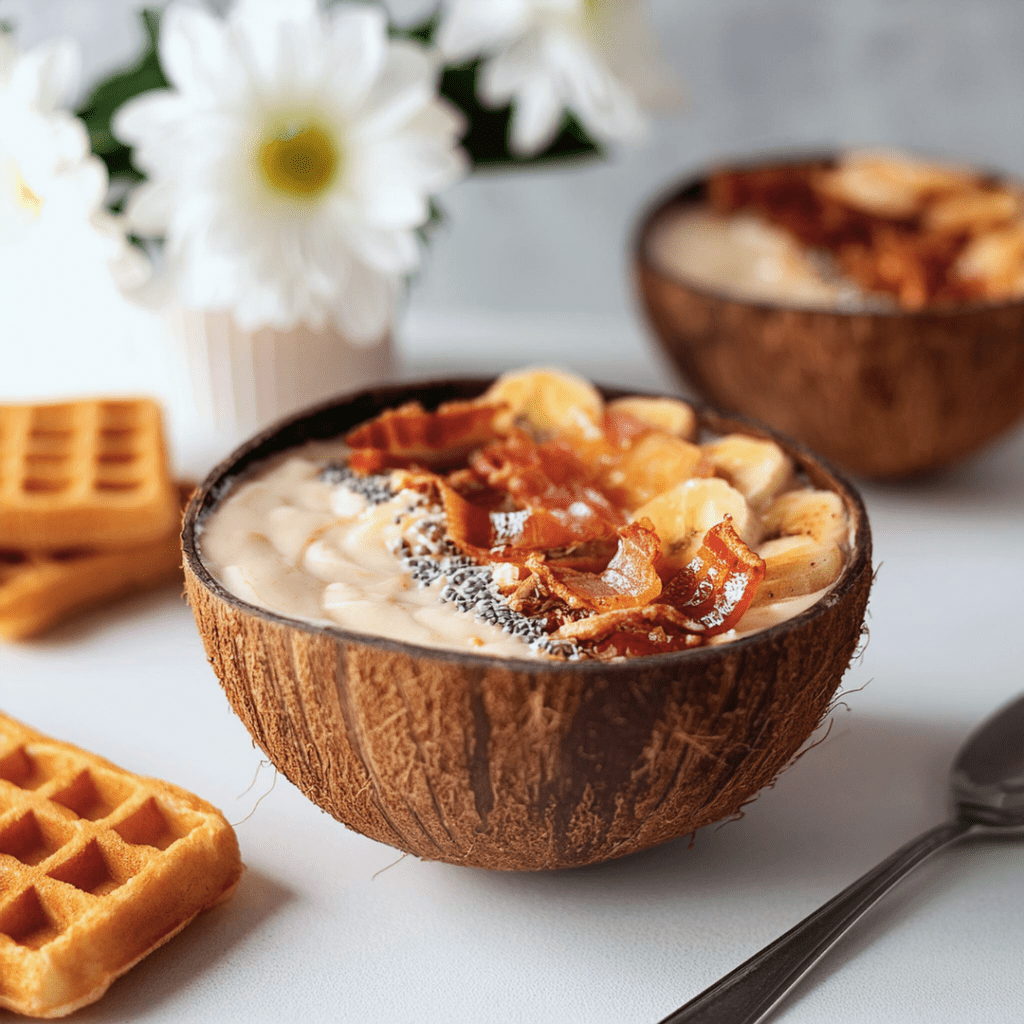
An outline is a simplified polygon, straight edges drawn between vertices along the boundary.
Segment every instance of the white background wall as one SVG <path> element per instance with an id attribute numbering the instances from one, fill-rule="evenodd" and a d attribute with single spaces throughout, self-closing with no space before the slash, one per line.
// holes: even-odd
<path id="1" fill-rule="evenodd" d="M 416 367 L 431 368 L 431 350 L 442 339 L 456 339 L 468 362 L 519 362 L 523 356 L 565 351 L 565 362 L 586 343 L 603 352 L 627 345 L 649 360 L 633 308 L 627 275 L 631 226 L 646 198 L 671 178 L 722 156 L 778 147 L 887 143 L 965 159 L 1024 174 L 1024 1 L 1008 0 L 652 0 L 651 13 L 667 59 L 686 89 L 685 106 L 659 119 L 650 140 L 639 148 L 617 151 L 609 162 L 540 171 L 478 175 L 442 197 L 450 219 L 437 237 L 422 277 L 416 284 L 402 340 Z M 89 75 L 122 63 L 141 42 L 132 0 L 0 0 L 0 18 L 16 22 L 25 45 L 57 32 L 70 32 L 83 42 Z M 431 5 L 420 0 L 395 0 L 396 11 L 406 16 Z"/>

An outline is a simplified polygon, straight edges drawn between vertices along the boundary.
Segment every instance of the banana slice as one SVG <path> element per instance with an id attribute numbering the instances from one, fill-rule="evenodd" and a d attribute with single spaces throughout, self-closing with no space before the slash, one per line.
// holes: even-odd
<path id="1" fill-rule="evenodd" d="M 608 411 L 618 411 L 626 413 L 643 423 L 688 441 L 696 438 L 697 428 L 697 419 L 694 410 L 684 402 L 675 399 L 638 396 L 633 396 L 614 400 L 608 404 Z"/>
<path id="2" fill-rule="evenodd" d="M 961 278 L 987 280 L 997 285 L 1017 280 L 1024 262 L 1024 228 L 1018 223 L 1004 227 L 994 228 L 977 235 L 962 251 L 955 264 L 956 274 Z"/>
<path id="3" fill-rule="evenodd" d="M 623 455 L 621 461 L 607 473 L 604 490 L 612 503 L 627 509 L 635 509 L 677 484 L 692 477 L 706 475 L 701 448 L 678 437 L 665 434 L 659 431 L 645 435 Z"/>
<path id="4" fill-rule="evenodd" d="M 500 431 L 510 430 L 516 420 L 524 418 L 541 433 L 572 431 L 588 439 L 596 439 L 602 435 L 603 399 L 590 383 L 574 374 L 552 368 L 530 368 L 502 375 L 479 400 L 483 402 L 504 403 L 508 406 L 508 412 L 496 418 L 496 425 Z"/>
<path id="5" fill-rule="evenodd" d="M 953 234 L 960 233 L 976 236 L 987 230 L 1007 225 L 1019 218 L 1020 200 L 1013 192 L 1003 189 L 992 189 L 957 193 L 946 196 L 931 205 L 925 212 L 923 220 L 927 229 Z"/>
<path id="6" fill-rule="evenodd" d="M 759 525 L 742 494 L 721 478 L 696 478 L 683 481 L 639 507 L 634 514 L 634 521 L 646 518 L 652 522 L 660 540 L 666 567 L 675 571 L 688 563 L 700 547 L 707 530 L 731 515 L 733 527 L 746 544 L 752 544 L 759 531 Z"/>
<path id="7" fill-rule="evenodd" d="M 843 550 L 835 543 L 822 544 L 805 535 L 783 537 L 765 542 L 757 548 L 757 553 L 765 560 L 766 573 L 753 599 L 752 608 L 801 595 L 814 593 L 829 586 L 839 577 L 844 565 Z"/>
<path id="8" fill-rule="evenodd" d="M 805 536 L 822 545 L 837 544 L 844 548 L 848 542 L 848 525 L 843 502 L 839 495 L 829 491 L 811 490 L 796 490 L 779 495 L 763 513 L 763 522 L 766 535 L 788 537 Z"/>
<path id="9" fill-rule="evenodd" d="M 736 434 L 732 434 L 700 446 L 718 473 L 743 494 L 754 509 L 760 509 L 789 485 L 794 473 L 792 461 L 774 442 Z"/>
<path id="10" fill-rule="evenodd" d="M 862 151 L 847 154 L 837 168 L 823 173 L 819 178 L 819 187 L 826 194 L 858 210 L 885 217 L 907 217 L 918 213 L 929 196 L 968 189 L 977 183 L 977 176 L 959 168 L 928 163 L 899 154 Z"/>

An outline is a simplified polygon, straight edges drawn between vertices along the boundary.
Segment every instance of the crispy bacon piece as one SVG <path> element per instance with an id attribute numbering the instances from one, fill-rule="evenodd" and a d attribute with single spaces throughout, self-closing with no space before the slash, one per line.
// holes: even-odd
<path id="1" fill-rule="evenodd" d="M 580 541 L 600 536 L 614 536 L 618 528 L 627 524 L 624 512 L 609 501 L 597 486 L 597 478 L 601 470 L 579 456 L 581 448 L 597 447 L 554 441 L 539 444 L 522 431 L 515 431 L 509 438 L 490 444 L 473 454 L 470 461 L 471 467 L 489 486 L 505 490 L 519 505 L 565 513 L 587 536 L 581 536 Z"/>
<path id="2" fill-rule="evenodd" d="M 659 626 L 646 632 L 641 629 L 625 629 L 615 632 L 591 648 L 594 655 L 601 658 L 630 657 L 668 653 L 689 649 L 703 645 L 703 640 L 697 635 L 689 633 L 668 633 Z"/>
<path id="3" fill-rule="evenodd" d="M 449 539 L 466 555 L 482 562 L 491 561 L 491 537 L 490 514 L 486 508 L 471 504 L 441 478 L 435 478 L 436 486 L 444 508 Z"/>
<path id="4" fill-rule="evenodd" d="M 472 401 L 456 401 L 440 405 L 436 411 L 428 413 L 419 402 L 412 402 L 392 410 L 386 410 L 378 416 L 354 428 L 345 435 L 345 442 L 355 450 L 349 461 L 350 468 L 359 473 L 375 473 L 387 468 L 406 467 L 417 464 L 436 467 L 462 464 L 473 449 L 495 439 L 498 435 L 494 420 L 501 407 Z"/>
<path id="5" fill-rule="evenodd" d="M 684 617 L 686 629 L 706 637 L 725 632 L 732 628 L 748 608 L 765 573 L 765 562 L 741 540 L 731 525 L 731 517 L 727 516 L 725 520 L 707 531 L 702 545 L 693 559 L 668 582 L 660 598 L 661 602 L 672 607 Z"/>
<path id="6" fill-rule="evenodd" d="M 536 574 L 548 590 L 574 609 L 589 609 L 601 612 L 633 608 L 649 604 L 661 594 L 662 584 L 655 567 L 660 554 L 660 541 L 648 521 L 631 524 L 620 531 L 618 550 L 606 569 L 600 575 L 546 563 L 540 555 L 533 554 L 526 561 L 526 567 Z"/>
<path id="7" fill-rule="evenodd" d="M 606 639 L 616 633 L 629 629 L 651 631 L 659 627 L 687 633 L 691 639 L 686 641 L 686 646 L 697 646 L 703 643 L 703 639 L 688 628 L 689 617 L 667 604 L 649 604 L 645 606 L 612 610 L 566 623 L 551 635 L 555 639 L 564 639 L 582 643 L 595 643 Z"/>
<path id="8" fill-rule="evenodd" d="M 618 535 L 613 535 L 573 546 L 570 550 L 564 552 L 548 550 L 547 564 L 551 566 L 573 569 L 578 571 L 599 574 L 607 568 L 618 548 Z"/>
<path id="9" fill-rule="evenodd" d="M 464 498 L 476 506 L 484 507 L 492 511 L 511 512 L 518 507 L 505 490 L 491 487 L 470 468 L 448 472 L 445 477 L 446 482 Z"/>
<path id="10" fill-rule="evenodd" d="M 530 554 L 540 551 L 567 549 L 615 535 L 614 528 L 598 517 L 579 514 L 581 510 L 529 507 L 510 512 L 497 511 L 470 502 L 440 477 L 434 479 L 445 511 L 449 538 L 468 556 L 484 562 L 505 561 L 524 563 Z"/>

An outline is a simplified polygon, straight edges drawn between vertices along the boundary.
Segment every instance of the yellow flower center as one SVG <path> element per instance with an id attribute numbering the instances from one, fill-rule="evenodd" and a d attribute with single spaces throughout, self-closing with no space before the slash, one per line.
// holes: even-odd
<path id="1" fill-rule="evenodd" d="M 265 139 L 258 149 L 258 164 L 267 183 L 276 191 L 291 198 L 314 199 L 330 186 L 338 171 L 340 156 L 334 140 L 326 131 L 314 123 L 297 124 L 291 123 Z"/>
<path id="2" fill-rule="evenodd" d="M 41 210 L 43 203 L 42 199 L 30 188 L 24 180 L 18 168 L 13 166 L 13 179 L 16 203 L 24 210 L 38 218 L 41 214 Z"/>

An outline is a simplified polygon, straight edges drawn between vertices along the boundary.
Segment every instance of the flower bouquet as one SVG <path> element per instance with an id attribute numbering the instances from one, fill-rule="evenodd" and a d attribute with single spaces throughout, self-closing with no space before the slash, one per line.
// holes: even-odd
<path id="1" fill-rule="evenodd" d="M 190 416 L 241 436 L 306 403 L 391 376 L 394 314 L 432 231 L 444 218 L 435 196 L 473 170 L 599 157 L 609 143 L 641 137 L 647 125 L 643 107 L 662 85 L 642 7 L 632 0 L 449 0 L 420 25 L 396 26 L 382 6 L 340 2 L 323 8 L 313 0 L 236 0 L 223 17 L 181 2 L 143 13 L 148 47 L 132 67 L 95 85 L 78 114 L 109 178 L 108 204 L 126 235 L 149 256 L 154 274 L 140 294 L 158 306 L 194 403 Z"/>

